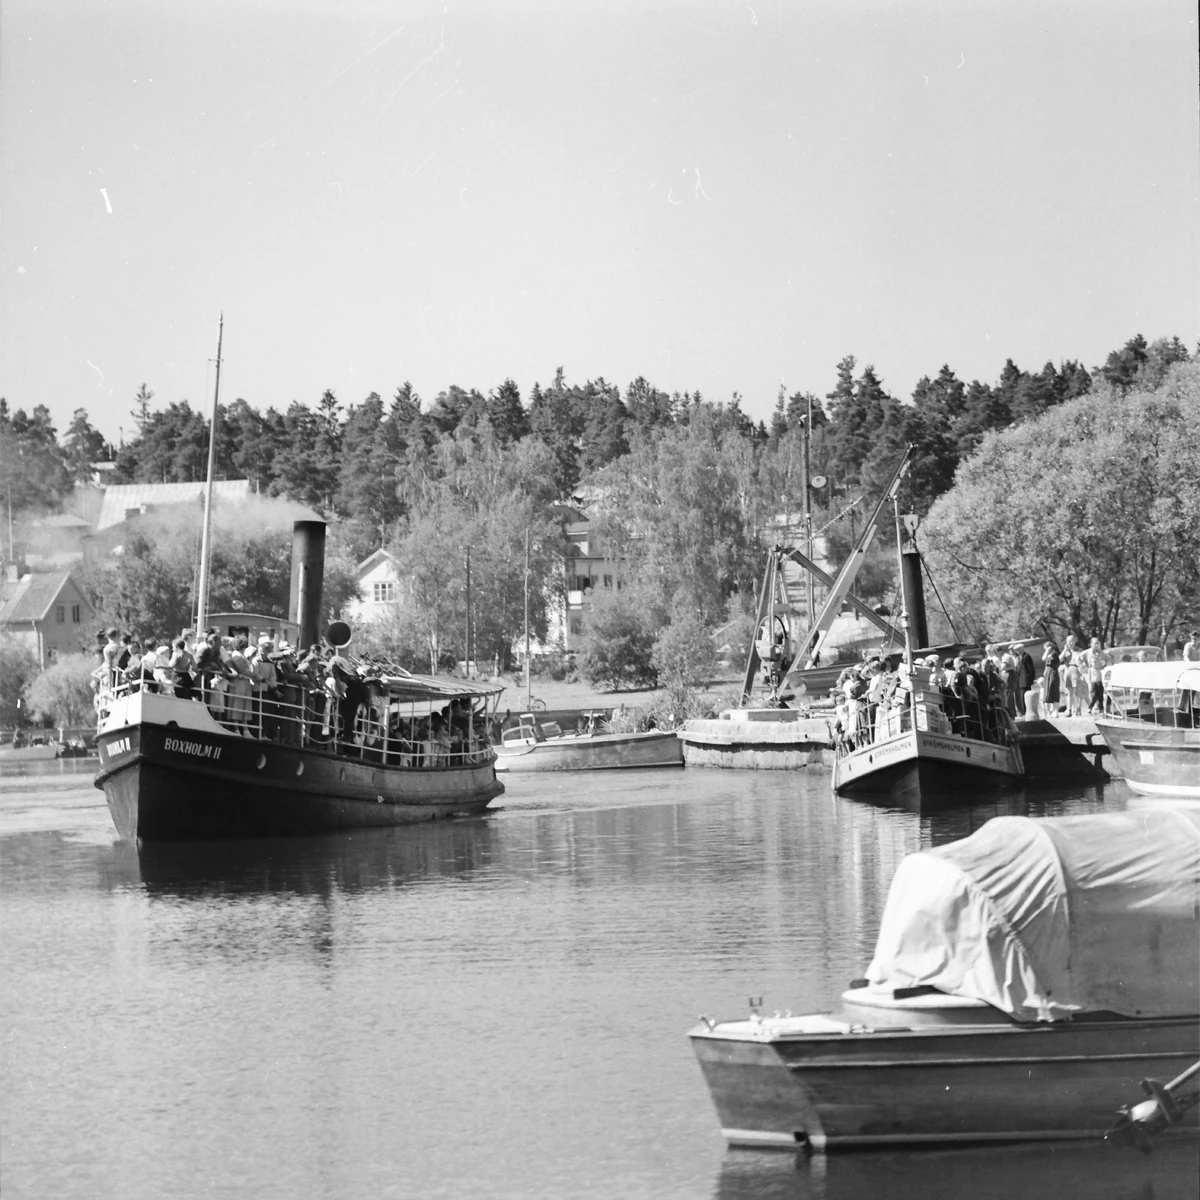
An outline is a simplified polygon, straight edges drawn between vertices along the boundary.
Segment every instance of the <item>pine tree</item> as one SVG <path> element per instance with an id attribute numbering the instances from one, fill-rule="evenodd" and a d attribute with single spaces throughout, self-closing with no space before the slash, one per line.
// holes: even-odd
<path id="1" fill-rule="evenodd" d="M 500 388 L 492 391 L 487 400 L 487 415 L 497 438 L 501 444 L 506 445 L 519 440 L 529 432 L 529 417 L 522 406 L 519 388 L 511 378 L 506 378 Z"/>
<path id="2" fill-rule="evenodd" d="M 156 393 L 148 389 L 147 385 L 144 381 L 135 396 L 135 409 L 131 412 L 137 431 L 139 435 L 143 433 L 150 420 L 151 414 L 150 403 Z"/>
<path id="3" fill-rule="evenodd" d="M 772 447 L 776 447 L 781 439 L 788 431 L 789 425 L 786 404 L 785 388 L 781 382 L 779 387 L 769 433 L 769 439 Z"/>
<path id="4" fill-rule="evenodd" d="M 1140 368 L 1147 358 L 1147 345 L 1144 336 L 1139 333 L 1129 340 L 1121 350 L 1111 352 L 1100 372 L 1114 388 L 1122 392 L 1129 390 L 1134 384 Z"/>
<path id="5" fill-rule="evenodd" d="M 6 401 L 0 396 L 0 478 L 5 502 L 17 513 L 32 508 L 57 509 L 70 488 L 71 478 L 64 453 L 58 442 L 49 411 L 44 405 L 37 405 L 28 416 L 23 409 L 18 409 L 10 415 Z"/>
<path id="6" fill-rule="evenodd" d="M 67 471 L 75 483 L 89 483 L 92 477 L 92 463 L 107 458 L 111 450 L 101 433 L 91 425 L 86 409 L 78 408 L 74 411 L 71 424 L 63 438 L 63 447 Z"/>

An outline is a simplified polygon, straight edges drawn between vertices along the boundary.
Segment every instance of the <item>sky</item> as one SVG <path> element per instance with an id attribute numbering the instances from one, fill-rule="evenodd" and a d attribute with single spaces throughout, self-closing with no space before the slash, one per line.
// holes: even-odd
<path id="1" fill-rule="evenodd" d="M 285 409 L 294 399 L 313 405 L 328 387 L 347 405 L 410 380 L 427 404 L 452 383 L 486 393 L 511 376 L 526 397 L 534 381 L 646 378 L 659 387 L 727 401 L 736 391 L 750 416 L 769 419 L 779 387 L 828 393 L 844 355 L 871 365 L 898 398 L 947 362 L 962 378 L 995 382 L 1007 357 L 1029 371 L 1072 358 L 1091 368 L 1135 334 L 1200 341 L 1200 178 L 1196 6 L 1192 0 L 798 1 L 342 0 L 0 0 L 0 392 L 13 408 L 47 404 L 61 431 L 79 406 L 110 439 L 131 434 L 133 395 L 144 381 L 164 404 L 211 405 L 219 315 L 225 315 L 220 398 Z"/>

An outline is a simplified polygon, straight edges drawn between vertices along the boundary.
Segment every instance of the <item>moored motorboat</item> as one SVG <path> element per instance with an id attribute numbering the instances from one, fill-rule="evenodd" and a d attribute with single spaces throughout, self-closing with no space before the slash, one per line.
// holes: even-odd
<path id="1" fill-rule="evenodd" d="M 1188 662 L 1133 662 L 1118 662 L 1105 671 L 1105 710 L 1094 721 L 1129 788 L 1143 795 L 1200 798 L 1200 665 Z"/>
<path id="2" fill-rule="evenodd" d="M 495 749 L 497 772 L 571 771 L 665 767 L 677 767 L 683 764 L 682 743 L 674 731 L 608 732 L 606 726 L 592 724 L 577 732 L 564 732 L 557 722 L 539 720 L 532 714 L 521 714 L 518 725 L 502 733 L 501 742 Z"/>
<path id="3" fill-rule="evenodd" d="M 906 857 L 892 883 L 873 960 L 863 981 L 843 994 L 838 1011 L 801 1016 L 752 1014 L 746 1021 L 704 1021 L 689 1034 L 730 1144 L 826 1150 L 867 1146 L 1102 1137 L 1143 1078 L 1169 1079 L 1197 1060 L 1200 1042 L 1200 813 L 1165 807 L 1040 821 L 1022 817 L 996 817 L 969 838 Z M 1195 1109 L 1178 1126 L 1196 1132 Z"/>

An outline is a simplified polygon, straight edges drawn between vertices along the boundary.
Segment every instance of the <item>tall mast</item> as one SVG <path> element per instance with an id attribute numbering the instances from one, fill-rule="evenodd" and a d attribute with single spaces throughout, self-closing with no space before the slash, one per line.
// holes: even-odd
<path id="1" fill-rule="evenodd" d="M 215 374 L 215 382 L 206 478 L 197 615 L 197 634 L 202 635 L 207 623 L 210 576 L 212 502 L 215 467 L 215 453 L 218 421 L 219 387 L 223 333 L 223 312 L 220 317 Z"/>
<path id="2" fill-rule="evenodd" d="M 807 398 L 807 415 L 804 427 L 803 452 L 804 494 L 803 500 L 804 530 L 807 557 L 812 561 L 813 555 L 813 541 L 810 488 L 810 449 L 812 418 L 812 397 L 810 393 Z M 811 572 L 806 572 L 807 620 L 810 629 L 814 622 L 814 580 Z"/>
<path id="3" fill-rule="evenodd" d="M 530 531 L 527 526 L 525 555 L 524 590 L 524 621 L 525 643 L 525 678 L 526 708 L 531 709 L 530 638 L 529 609 L 530 553 Z"/>
<path id="4" fill-rule="evenodd" d="M 529 530 L 527 526 L 526 531 L 526 708 L 533 708 L 533 694 L 529 684 Z"/>

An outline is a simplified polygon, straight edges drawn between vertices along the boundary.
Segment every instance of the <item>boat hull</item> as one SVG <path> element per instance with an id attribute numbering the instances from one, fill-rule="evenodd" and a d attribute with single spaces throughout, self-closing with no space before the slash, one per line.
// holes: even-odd
<path id="1" fill-rule="evenodd" d="M 1200 729 L 1179 728 L 1132 720 L 1124 721 L 1097 718 L 1095 723 L 1116 763 L 1117 771 L 1133 791 L 1143 795 L 1200 798 Z"/>
<path id="2" fill-rule="evenodd" d="M 321 834 L 359 828 L 392 826 L 480 812 L 504 790 L 490 761 L 458 767 L 408 768 L 346 758 L 321 751 L 209 732 L 144 723 L 104 732 L 98 739 L 101 769 L 95 784 L 103 790 L 117 831 L 122 838 L 165 841 L 198 840 Z"/>
<path id="3" fill-rule="evenodd" d="M 723 1025 L 695 1029 L 689 1035 L 730 1145 L 828 1150 L 907 1144 L 940 1144 L 1098 1138 L 1112 1127 L 1118 1108 L 1139 1100 L 1144 1077 L 1167 1081 L 1200 1057 L 1200 1021 L 1192 1017 L 1074 1022 L 1032 1026 L 998 1024 L 952 1029 L 873 1030 L 850 1026 L 791 1036 L 750 1035 L 750 1022 L 730 1023 L 739 1036 L 722 1035 Z M 1192 1108 L 1181 1128 L 1197 1131 L 1197 1110 Z"/>
<path id="4" fill-rule="evenodd" d="M 531 744 L 502 745 L 496 748 L 496 771 L 501 772 L 578 771 L 683 766 L 682 742 L 674 732 L 652 732 L 647 733 L 586 735 L 555 737 Z"/>
<path id="5" fill-rule="evenodd" d="M 910 730 L 838 757 L 833 768 L 833 790 L 840 794 L 885 794 L 900 796 L 916 793 L 935 793 L 982 787 L 996 789 L 1018 784 L 1025 773 L 1019 748 L 949 734 Z"/>

